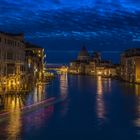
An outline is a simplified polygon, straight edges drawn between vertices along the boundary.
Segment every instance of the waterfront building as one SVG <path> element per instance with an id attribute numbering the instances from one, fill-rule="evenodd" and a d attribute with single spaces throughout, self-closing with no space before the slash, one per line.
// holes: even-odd
<path id="1" fill-rule="evenodd" d="M 44 52 L 44 48 L 38 47 L 40 46 L 33 45 L 29 43 L 26 43 L 26 47 L 25 51 L 27 67 L 26 67 L 27 69 L 29 85 L 30 85 L 30 81 L 33 81 L 34 85 L 35 84 L 39 82 L 42 82 L 44 79 L 45 70 L 46 64 L 45 66 L 44 58 L 46 57 Z"/>
<path id="2" fill-rule="evenodd" d="M 95 71 L 95 62 L 91 60 L 90 54 L 88 52 L 85 47 L 83 47 L 79 54 L 77 58 L 77 60 L 75 60 L 70 63 L 69 72 L 69 73 L 76 74 L 90 74 L 88 73 L 92 74 L 93 73 L 94 75 Z"/>
<path id="3" fill-rule="evenodd" d="M 99 75 L 108 77 L 113 76 L 117 76 L 116 67 L 117 66 L 113 65 L 110 61 L 105 61 L 101 60 L 101 54 L 97 52 L 94 52 L 90 57 L 90 55 L 86 49 L 87 48 L 83 47 L 79 54 L 77 58 L 77 60 L 75 60 L 70 63 L 69 69 L 69 73 L 74 74 L 82 74 L 98 76 Z"/>
<path id="4" fill-rule="evenodd" d="M 21 90 L 19 89 L 24 89 L 26 85 L 24 84 L 26 83 L 25 80 L 26 80 L 25 75 L 25 51 L 24 38 L 23 34 L 12 34 L 1 32 L 0 33 L 0 92 L 5 91 L 11 91 L 16 89 Z"/>
<path id="5" fill-rule="evenodd" d="M 88 62 L 90 60 L 90 56 L 85 46 L 83 46 L 81 51 L 80 51 L 78 55 L 77 60 L 83 62 Z"/>
<path id="6" fill-rule="evenodd" d="M 120 74 L 122 79 L 129 82 L 140 83 L 140 48 L 135 48 L 133 49 L 129 49 L 124 52 L 121 56 L 121 72 Z"/>
<path id="7" fill-rule="evenodd" d="M 117 69 L 116 65 L 112 64 L 112 62 L 110 61 L 99 61 L 101 62 L 97 64 L 96 67 L 96 75 L 102 75 L 106 77 L 113 77 L 111 76 L 116 77 L 117 75 Z"/>
<path id="8" fill-rule="evenodd" d="M 9 93 L 17 91 L 17 92 L 24 91 L 28 91 L 32 89 L 36 83 L 43 82 L 45 81 L 45 71 L 46 66 L 44 62 L 45 55 L 44 53 L 44 49 L 35 45 L 33 45 L 29 43 L 25 43 L 23 34 L 15 34 L 0 32 L 0 94 L 8 92 Z"/>

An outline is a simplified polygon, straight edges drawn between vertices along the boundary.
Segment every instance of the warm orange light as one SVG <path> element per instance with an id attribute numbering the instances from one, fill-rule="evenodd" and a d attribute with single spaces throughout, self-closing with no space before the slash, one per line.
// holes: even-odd
<path id="1" fill-rule="evenodd" d="M 100 71 L 98 71 L 98 75 L 102 75 L 102 72 Z"/>

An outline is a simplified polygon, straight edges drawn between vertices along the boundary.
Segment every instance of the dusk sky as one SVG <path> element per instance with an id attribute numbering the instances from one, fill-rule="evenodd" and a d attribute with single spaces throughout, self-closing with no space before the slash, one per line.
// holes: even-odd
<path id="1" fill-rule="evenodd" d="M 124 50 L 128 48 L 136 47 L 140 47 L 140 2 L 137 0 L 0 0 L 0 30 L 2 31 L 15 33 L 24 32 L 26 40 L 38 45 L 44 47 L 48 55 L 48 61 L 53 62 L 57 60 L 60 62 L 67 62 L 72 59 L 74 59 L 76 55 L 71 54 L 73 53 L 77 54 L 77 52 L 81 47 L 84 43 L 89 51 L 101 51 L 106 59 L 113 59 L 116 63 L 118 60 L 120 51 Z"/>

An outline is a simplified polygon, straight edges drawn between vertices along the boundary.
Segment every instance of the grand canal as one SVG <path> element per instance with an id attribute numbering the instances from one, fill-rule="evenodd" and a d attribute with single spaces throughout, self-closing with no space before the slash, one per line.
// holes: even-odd
<path id="1" fill-rule="evenodd" d="M 102 77 L 95 78 L 88 76 L 72 76 L 63 74 L 65 75 L 60 75 L 53 81 L 49 84 L 45 86 L 39 86 L 35 88 L 33 92 L 28 95 L 20 96 L 5 96 L 5 104 L 3 109 L 1 109 L 0 122 L 0 140 L 13 140 L 17 139 L 22 140 L 58 140 L 56 139 L 73 140 L 77 139 L 80 140 L 87 140 L 91 139 L 98 140 L 136 140 L 140 139 L 140 85 L 133 85 L 128 83 L 124 83 L 116 80 L 106 79 L 100 78 Z M 55 97 L 55 102 L 47 106 L 43 105 L 35 108 L 23 113 L 22 107 L 28 106 L 32 104 L 36 104 L 46 99 L 51 97 Z M 10 112 L 6 115 L 1 115 L 5 112 Z"/>

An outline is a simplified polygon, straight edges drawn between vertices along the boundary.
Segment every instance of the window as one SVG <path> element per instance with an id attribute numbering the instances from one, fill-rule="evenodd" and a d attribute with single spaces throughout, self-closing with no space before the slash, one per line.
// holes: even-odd
<path id="1" fill-rule="evenodd" d="M 7 74 L 14 74 L 15 72 L 15 65 L 13 64 L 8 64 L 7 67 Z"/>
<path id="2" fill-rule="evenodd" d="M 5 38 L 5 45 L 7 41 Z"/>
<path id="3" fill-rule="evenodd" d="M 7 51 L 7 59 L 13 59 L 13 52 L 9 51 L 8 53 Z"/>

